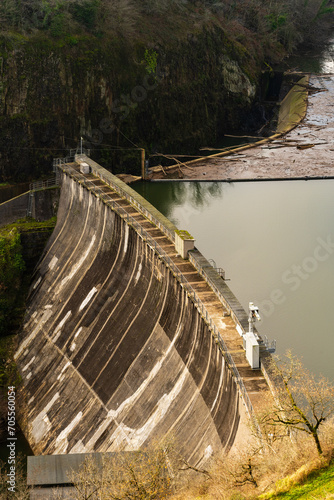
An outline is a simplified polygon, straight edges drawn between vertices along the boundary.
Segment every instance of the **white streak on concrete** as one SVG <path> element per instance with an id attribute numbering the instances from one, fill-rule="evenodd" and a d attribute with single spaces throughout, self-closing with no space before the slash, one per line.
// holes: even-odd
<path id="1" fill-rule="evenodd" d="M 68 446 L 68 441 L 67 437 L 80 421 L 82 419 L 83 413 L 79 412 L 72 421 L 59 435 L 56 440 L 56 448 L 54 452 L 54 454 L 59 454 L 66 453 Z"/>
<path id="2" fill-rule="evenodd" d="M 125 451 L 136 449 L 139 449 L 147 439 L 151 433 L 166 415 L 174 401 L 179 395 L 186 380 L 189 376 L 188 368 L 184 368 L 183 372 L 169 394 L 164 394 L 157 403 L 155 412 L 153 413 L 142 427 L 138 429 L 133 429 L 128 427 L 122 423 L 119 424 L 111 439 L 114 440 L 112 446 L 108 451 L 116 450 L 120 443 L 123 443 Z M 124 433 L 127 437 L 125 445 L 124 441 Z"/>
<path id="3" fill-rule="evenodd" d="M 93 289 L 89 292 L 87 296 L 81 304 L 79 308 L 79 311 L 81 311 L 90 301 L 96 292 L 98 291 L 97 288 L 93 287 Z"/>
<path id="4" fill-rule="evenodd" d="M 106 417 L 101 424 L 87 443 L 85 448 L 87 452 L 92 451 L 96 442 L 98 439 L 114 420 L 112 416 L 110 414 L 109 416 L 110 411 Z"/>
<path id="5" fill-rule="evenodd" d="M 55 256 L 53 256 L 53 257 L 49 263 L 48 268 L 49 266 L 50 271 L 51 270 L 54 268 L 58 261 L 58 258 Z"/>
<path id="6" fill-rule="evenodd" d="M 58 286 L 55 291 L 55 295 L 57 296 L 62 287 L 70 280 L 71 280 L 80 268 L 86 259 L 90 252 L 92 247 L 95 243 L 96 237 L 94 234 L 93 236 L 90 243 L 85 252 L 77 262 L 72 268 L 70 274 L 64 278 Z"/>
<path id="7" fill-rule="evenodd" d="M 31 364 L 32 364 L 35 359 L 35 356 L 33 356 L 33 358 L 26 364 L 22 370 L 22 372 L 26 371 Z"/>
<path id="8" fill-rule="evenodd" d="M 35 290 L 41 281 L 42 279 L 41 275 L 34 284 L 33 286 L 33 290 L 34 288 Z"/>
<path id="9" fill-rule="evenodd" d="M 125 226 L 124 246 L 124 249 L 123 250 L 125 254 L 127 251 L 128 242 L 129 232 L 129 228 L 127 224 Z"/>
<path id="10" fill-rule="evenodd" d="M 14 356 L 14 359 L 17 359 L 26 348 L 29 344 L 34 338 L 47 320 L 49 319 L 53 311 L 49 310 L 45 310 L 40 320 L 37 324 L 33 331 L 31 333 L 21 344 Z"/>
<path id="11" fill-rule="evenodd" d="M 56 342 L 60 336 L 61 335 L 61 331 L 59 331 L 53 338 L 52 340 L 54 344 L 55 342 L 56 344 Z"/>
<path id="12" fill-rule="evenodd" d="M 135 278 L 135 283 L 136 285 L 140 277 L 142 268 L 142 263 L 140 263 L 139 266 L 139 268 Z"/>
<path id="13" fill-rule="evenodd" d="M 211 457 L 213 453 L 213 449 L 211 445 L 209 445 L 205 450 L 204 455 L 202 460 L 206 461 L 207 460 Z"/>
<path id="14" fill-rule="evenodd" d="M 59 393 L 56 393 L 51 400 L 41 412 L 37 416 L 32 423 L 32 435 L 35 443 L 38 443 L 49 431 L 51 427 L 51 424 L 47 416 L 47 413 L 60 396 Z"/>
<path id="15" fill-rule="evenodd" d="M 225 361 L 223 356 L 221 356 L 222 362 L 222 366 L 220 376 L 219 384 L 217 390 L 216 397 L 211 407 L 211 409 L 210 411 L 212 412 L 217 402 L 220 392 L 221 387 L 223 382 L 224 369 Z"/>
<path id="16" fill-rule="evenodd" d="M 62 377 L 61 376 L 64 372 L 71 364 L 71 362 L 67 362 L 62 369 L 60 373 L 57 377 L 57 381 L 58 380 Z"/>
<path id="17" fill-rule="evenodd" d="M 86 448 L 86 447 L 82 441 L 83 440 L 78 440 L 74 446 L 70 449 L 68 453 L 70 454 L 79 453 L 84 453 L 87 451 Z"/>
<path id="18" fill-rule="evenodd" d="M 120 417 L 122 413 L 128 411 L 142 395 L 151 381 L 156 377 L 164 362 L 168 357 L 173 348 L 181 331 L 181 327 L 180 326 L 177 332 L 165 353 L 161 358 L 154 366 L 148 376 L 144 380 L 135 393 L 128 398 L 115 410 L 110 410 L 108 413 L 106 418 L 96 430 L 94 434 L 86 444 L 86 451 L 88 452 L 94 450 L 94 445 L 98 439 L 114 420 L 116 421 Z M 113 449 L 117 450 L 116 441 L 119 443 L 126 442 L 129 449 L 132 449 L 131 441 L 123 427 L 121 423 L 117 432 L 117 440 L 114 432 L 112 439 L 116 439 L 115 443 L 113 443 Z"/>
<path id="19" fill-rule="evenodd" d="M 64 317 L 57 326 L 54 331 L 54 336 L 58 338 L 59 336 L 58 332 L 60 332 L 60 331 L 66 322 L 70 317 L 72 313 L 71 311 L 68 311 Z M 53 340 L 55 341 L 55 337 Z M 58 337 L 57 335 L 58 333 Z"/>
<path id="20" fill-rule="evenodd" d="M 82 327 L 80 327 L 76 333 L 74 337 L 75 338 L 77 338 L 81 332 L 82 331 Z"/>
<path id="21" fill-rule="evenodd" d="M 173 341 L 169 344 L 168 348 L 165 353 L 157 362 L 154 366 L 149 374 L 144 380 L 142 384 L 138 387 L 137 391 L 128 398 L 115 410 L 111 410 L 108 412 L 108 416 L 111 416 L 115 419 L 117 419 L 121 413 L 125 411 L 137 401 L 145 391 L 150 383 L 152 382 L 157 375 L 163 364 L 165 362 L 174 346 L 178 336 L 180 329 L 179 328 L 178 334 L 174 336 Z"/>

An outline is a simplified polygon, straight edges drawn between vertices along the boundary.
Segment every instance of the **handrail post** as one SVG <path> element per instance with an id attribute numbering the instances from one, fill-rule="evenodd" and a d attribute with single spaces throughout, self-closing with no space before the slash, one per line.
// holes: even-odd
<path id="1" fill-rule="evenodd" d="M 145 180 L 146 178 L 145 160 L 145 149 L 142 148 L 141 151 L 141 165 L 142 179 Z"/>

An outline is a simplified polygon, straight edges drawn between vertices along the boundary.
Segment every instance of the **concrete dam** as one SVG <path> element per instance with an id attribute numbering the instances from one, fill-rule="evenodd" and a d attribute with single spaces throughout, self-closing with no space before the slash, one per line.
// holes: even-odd
<path id="1" fill-rule="evenodd" d="M 240 439 L 251 411 L 269 390 L 261 369 L 251 370 L 245 359 L 241 332 L 247 329 L 247 315 L 241 308 L 236 318 L 238 303 L 219 276 L 212 277 L 226 292 L 222 301 L 200 274 L 207 262 L 195 248 L 191 253 L 190 261 L 181 257 L 171 239 L 176 228 L 136 193 L 85 155 L 74 162 L 60 165 L 62 186 L 56 227 L 37 267 L 29 296 L 26 316 L 15 357 L 23 381 L 18 392 L 18 406 L 21 410 L 20 424 L 35 454 L 55 454 L 118 451 L 145 448 L 167 437 L 172 438 L 181 456 L 194 465 L 203 463 L 214 453 L 229 449 Z M 82 173 L 79 164 L 89 166 L 90 173 Z"/>

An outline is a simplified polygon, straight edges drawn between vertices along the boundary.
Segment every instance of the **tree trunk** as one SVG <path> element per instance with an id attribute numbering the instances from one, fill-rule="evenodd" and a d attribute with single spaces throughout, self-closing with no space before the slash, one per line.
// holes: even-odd
<path id="1" fill-rule="evenodd" d="M 313 430 L 312 433 L 312 435 L 315 441 L 317 449 L 319 455 L 322 455 L 323 453 L 320 442 L 318 435 L 316 430 Z"/>

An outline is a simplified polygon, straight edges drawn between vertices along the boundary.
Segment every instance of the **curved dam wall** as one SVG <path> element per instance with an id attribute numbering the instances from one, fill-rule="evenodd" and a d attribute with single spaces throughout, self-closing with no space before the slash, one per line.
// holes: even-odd
<path id="1" fill-rule="evenodd" d="M 238 432 L 240 420 L 239 398 L 237 386 L 205 322 L 184 290 L 155 252 L 128 223 L 85 188 L 67 175 L 63 175 L 57 225 L 38 267 L 31 291 L 25 322 L 15 357 L 24 381 L 18 392 L 21 426 L 35 454 L 54 454 L 132 450 L 146 447 L 168 436 L 172 437 L 180 454 L 193 465 L 203 462 L 214 452 L 230 449 Z"/>

